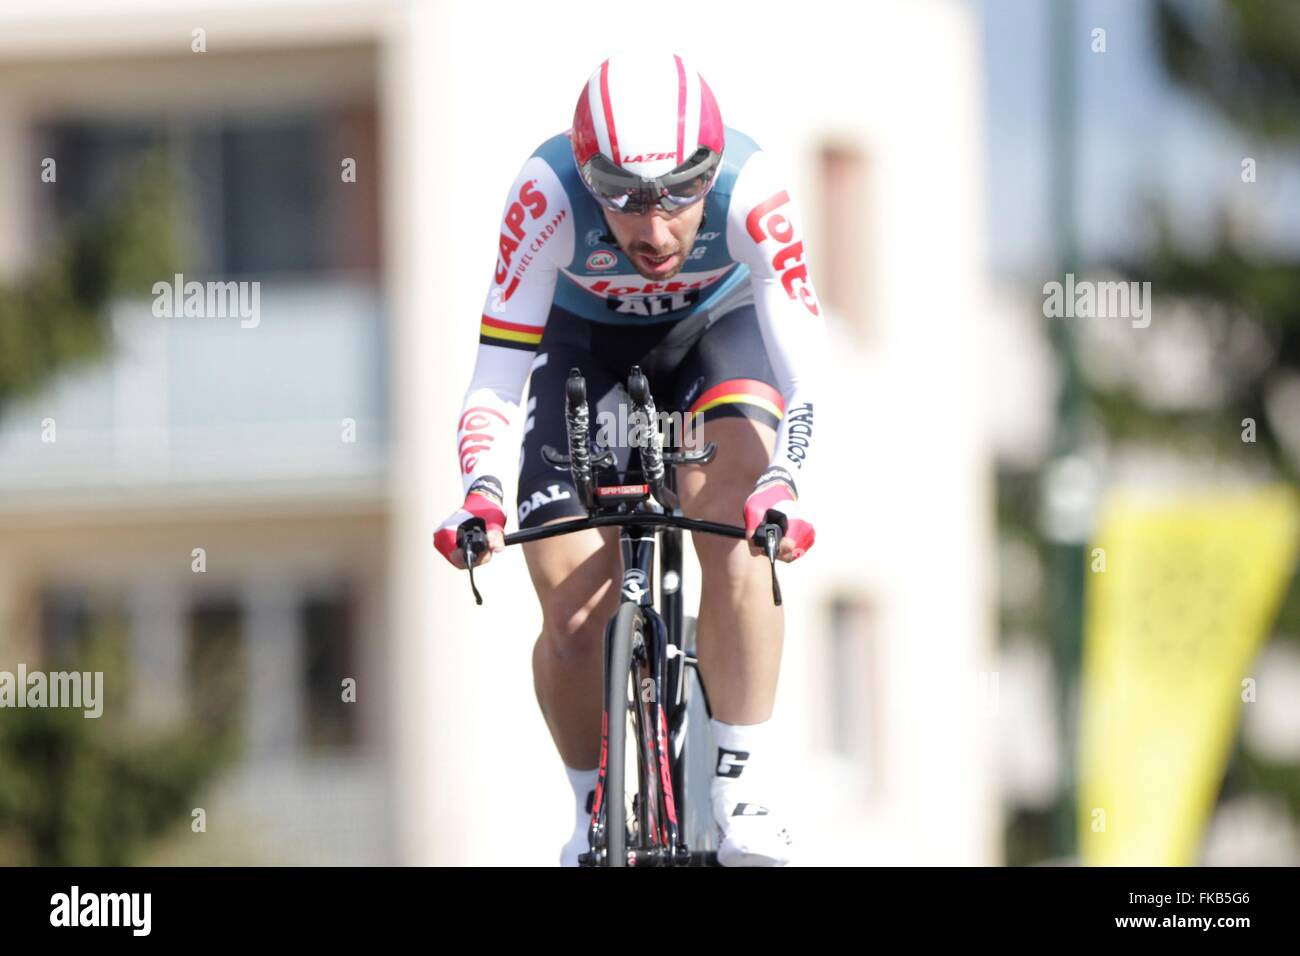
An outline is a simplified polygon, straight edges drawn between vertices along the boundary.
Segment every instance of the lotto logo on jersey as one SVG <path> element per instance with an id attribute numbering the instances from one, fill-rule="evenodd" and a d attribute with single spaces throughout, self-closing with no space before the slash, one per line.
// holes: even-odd
<path id="1" fill-rule="evenodd" d="M 498 432 L 510 426 L 508 420 L 498 410 L 485 406 L 474 406 L 464 411 L 458 424 L 458 432 L 461 468 L 463 474 L 469 474 L 477 464 L 479 454 L 491 450 Z"/>
<path id="2" fill-rule="evenodd" d="M 600 279 L 571 273 L 565 273 L 589 292 L 606 299 L 607 308 L 619 314 L 648 317 L 660 316 L 692 307 L 699 301 L 702 289 L 713 284 L 726 275 L 732 267 L 681 274 L 669 282 L 648 281 L 637 275 L 618 275 Z"/>
<path id="3" fill-rule="evenodd" d="M 751 238 L 760 245 L 769 238 L 780 244 L 781 248 L 777 250 L 771 261 L 774 271 L 780 276 L 783 287 L 791 299 L 798 299 L 814 315 L 819 315 L 819 309 L 803 258 L 803 241 L 794 241 L 794 227 L 788 218 L 776 210 L 790 202 L 789 194 L 783 190 L 756 206 L 746 218 L 746 228 Z"/>
<path id="4" fill-rule="evenodd" d="M 665 283 L 643 280 L 638 276 L 619 276 L 583 283 L 589 292 L 608 297 L 649 296 L 660 294 L 670 294 L 701 289 L 714 283 L 729 271 L 729 267 L 702 273 L 693 273 L 697 277 L 688 282 L 686 275 Z M 613 283 L 627 279 L 629 284 L 617 285 Z"/>

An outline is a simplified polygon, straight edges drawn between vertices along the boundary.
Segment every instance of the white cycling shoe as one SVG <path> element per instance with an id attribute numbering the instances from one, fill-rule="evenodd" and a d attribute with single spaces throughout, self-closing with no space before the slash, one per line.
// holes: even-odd
<path id="1" fill-rule="evenodd" d="M 728 788 L 720 787 L 716 778 L 712 786 L 712 800 L 714 816 L 719 829 L 718 863 L 723 866 L 784 866 L 790 863 L 792 856 L 792 836 L 780 818 L 766 805 L 749 798 L 731 795 Z"/>
<path id="2" fill-rule="evenodd" d="M 589 840 L 585 825 L 580 832 L 575 832 L 568 843 L 564 845 L 560 852 L 559 863 L 560 867 L 579 867 L 578 857 L 582 854 L 589 851 Z"/>
<path id="3" fill-rule="evenodd" d="M 718 863 L 723 866 L 737 867 L 785 866 L 791 862 L 793 841 L 788 829 L 768 807 L 751 799 L 736 799 L 728 795 L 727 790 L 715 783 L 712 787 L 713 814 L 719 830 Z M 563 867 L 578 867 L 578 856 L 589 849 L 586 820 L 575 829 L 569 841 L 561 850 L 559 863 Z"/>

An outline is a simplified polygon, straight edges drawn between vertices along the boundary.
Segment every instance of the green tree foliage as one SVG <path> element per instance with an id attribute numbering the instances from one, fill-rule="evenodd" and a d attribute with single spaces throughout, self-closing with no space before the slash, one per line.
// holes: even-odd
<path id="1" fill-rule="evenodd" d="M 238 726 L 221 722 L 186 722 L 157 733 L 131 724 L 127 699 L 132 679 L 127 658 L 124 628 L 104 626 L 77 651 L 46 663 L 50 670 L 102 672 L 105 697 L 102 716 L 88 719 L 83 710 L 64 707 L 5 711 L 0 723 L 0 864 L 73 865 L 129 865 L 147 843 L 189 817 L 197 791 L 216 768 L 236 754 Z"/>
<path id="2" fill-rule="evenodd" d="M 233 752 L 238 735 L 236 726 L 203 715 L 159 733 L 131 725 L 126 698 L 131 681 L 124 630 L 110 627 L 88 637 L 70 657 L 41 661 L 41 669 L 103 671 L 107 699 L 102 718 L 88 719 L 78 709 L 6 709 L 0 713 L 0 864 L 120 865 L 132 862 L 149 840 L 188 819 L 198 789 Z M 0 409 L 14 399 L 33 394 L 58 371 L 74 363 L 101 357 L 110 343 L 106 307 L 115 296 L 147 296 L 154 282 L 172 275 L 181 257 L 175 224 L 180 221 L 169 156 L 162 152 L 147 155 L 114 191 L 117 201 L 87 212 L 66 227 L 40 255 L 30 273 L 0 290 Z M 238 709 L 228 700 L 227 716 Z"/>
<path id="3" fill-rule="evenodd" d="M 1128 271 L 1149 280 L 1165 296 L 1191 300 L 1214 345 L 1218 372 L 1231 387 L 1223 407 L 1177 423 L 1174 432 L 1200 428 L 1216 435 L 1215 447 L 1265 452 L 1273 472 L 1294 482 L 1300 475 L 1300 466 L 1283 452 L 1267 408 L 1266 393 L 1282 377 L 1300 374 L 1300 253 L 1293 249 L 1263 255 L 1244 241 L 1229 202 L 1220 215 L 1216 233 L 1194 251 L 1179 243 L 1162 217 L 1158 243 L 1147 261 L 1130 264 Z M 1300 163 L 1300 5 L 1292 0 L 1223 0 L 1213 5 L 1182 0 L 1159 0 L 1155 7 L 1161 58 L 1167 74 L 1180 88 L 1201 101 L 1241 134 L 1243 159 L 1266 147 L 1271 164 Z M 1234 756 L 1224 791 L 1265 790 L 1285 797 L 1294 817 L 1300 818 L 1300 768 L 1273 764 L 1243 748 Z M 1122 429 L 1139 422 L 1157 426 L 1170 420 L 1134 403 L 1099 395 L 1111 428 Z M 1293 639 L 1300 637 L 1300 576 L 1294 575 L 1276 624 L 1279 635 Z M 1269 353 L 1265 362 L 1241 362 L 1231 345 L 1234 336 L 1265 342 Z M 1257 423 L 1257 445 L 1243 445 L 1237 437 L 1244 417 Z M 1239 182 L 1237 189 L 1259 188 L 1256 184 Z"/>
<path id="4" fill-rule="evenodd" d="M 1240 180 L 1239 168 L 1225 169 L 1224 181 L 1236 184 L 1226 192 L 1213 234 L 1186 243 L 1178 237 L 1165 210 L 1154 209 L 1157 238 L 1147 255 L 1121 265 L 1130 278 L 1149 281 L 1162 308 L 1184 301 L 1210 343 L 1216 379 L 1226 385 L 1225 399 L 1213 408 L 1189 411 L 1150 408 L 1137 399 L 1131 389 L 1088 382 L 1091 404 L 1112 440 L 1134 439 L 1178 447 L 1191 443 L 1225 457 L 1264 454 L 1273 473 L 1294 480 L 1300 476 L 1298 464 L 1284 453 L 1268 410 L 1267 393 L 1284 377 L 1300 371 L 1300 257 L 1294 250 L 1262 254 L 1237 227 L 1234 190 L 1263 188 Z M 1300 5 L 1288 0 L 1222 0 L 1218 3 L 1159 0 L 1154 5 L 1159 53 L 1168 78 L 1241 133 L 1243 159 L 1267 147 L 1271 163 L 1300 161 Z M 1242 419 L 1255 421 L 1257 444 L 1245 446 L 1240 439 Z M 1263 343 L 1266 359 L 1234 345 L 1244 342 Z"/>
<path id="5" fill-rule="evenodd" d="M 122 185 L 119 201 L 84 215 L 60 232 L 29 273 L 10 285 L 0 285 L 0 409 L 15 398 L 33 394 L 61 367 L 100 356 L 108 344 L 105 307 L 114 295 L 147 295 L 154 281 L 172 275 L 179 260 L 177 236 L 177 200 L 171 181 L 172 166 L 165 152 L 149 154 Z"/>

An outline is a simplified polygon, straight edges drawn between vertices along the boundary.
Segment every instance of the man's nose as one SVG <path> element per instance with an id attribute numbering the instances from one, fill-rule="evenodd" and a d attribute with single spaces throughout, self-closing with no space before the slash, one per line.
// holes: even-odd
<path id="1" fill-rule="evenodd" d="M 659 216 L 654 209 L 640 215 L 638 223 L 638 239 L 657 248 L 670 244 L 672 237 L 666 217 Z"/>

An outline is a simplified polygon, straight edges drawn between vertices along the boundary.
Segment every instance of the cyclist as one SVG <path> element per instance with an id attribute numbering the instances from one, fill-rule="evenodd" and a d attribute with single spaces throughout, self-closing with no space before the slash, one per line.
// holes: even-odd
<path id="1" fill-rule="evenodd" d="M 512 464 L 511 427 L 523 422 L 517 514 L 522 529 L 585 515 L 574 486 L 540 459 L 543 444 L 565 449 L 563 385 L 570 367 L 583 370 L 591 403 L 618 398 L 629 367 L 640 364 L 659 403 L 691 415 L 719 451 L 711 466 L 680 466 L 677 487 L 686 516 L 746 526 L 751 536 L 770 507 L 788 516 L 779 558 L 797 560 L 815 541 L 805 506 L 815 463 L 813 387 L 823 361 L 824 324 L 808 270 L 797 209 L 764 152 L 746 135 L 725 126 L 710 87 L 679 55 L 639 52 L 617 53 L 592 73 L 577 102 L 571 129 L 542 143 L 524 165 L 509 193 L 501 223 L 496 269 L 481 319 L 478 354 L 456 433 L 465 501 L 434 533 L 435 546 L 457 567 L 465 568 L 455 530 L 473 515 L 486 520 L 491 551 L 502 550 L 505 519 L 501 477 Z M 774 772 L 763 760 L 783 645 L 783 615 L 771 602 L 768 566 L 752 543 L 701 534 L 693 538 L 702 573 L 696 651 L 714 715 L 711 728 L 719 753 L 711 793 L 722 865 L 784 865 L 790 861 L 792 838 L 765 793 Z M 584 849 L 597 771 L 602 705 L 603 629 L 619 601 L 620 559 L 615 528 L 601 528 L 525 544 L 525 558 L 544 616 L 532 659 L 538 702 L 575 791 L 577 823 L 560 861 L 572 866 Z M 529 386 L 527 410 L 520 406 L 526 380 Z"/>

